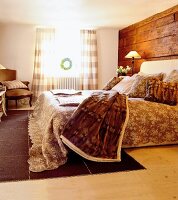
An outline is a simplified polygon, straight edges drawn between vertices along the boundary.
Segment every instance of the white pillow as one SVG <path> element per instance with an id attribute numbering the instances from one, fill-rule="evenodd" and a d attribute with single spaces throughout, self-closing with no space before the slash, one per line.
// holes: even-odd
<path id="1" fill-rule="evenodd" d="M 112 88 L 112 90 L 114 90 L 120 93 L 121 94 L 127 94 L 130 90 L 135 79 L 135 77 L 139 74 L 134 74 L 134 75 L 130 77 L 128 76 L 124 77 L 121 81 Z"/>
<path id="2" fill-rule="evenodd" d="M 11 81 L 4 81 L 1 83 L 7 87 L 7 89 L 14 89 L 23 88 L 27 88 L 27 86 L 25 84 L 18 80 L 15 80 Z"/>
<path id="3" fill-rule="evenodd" d="M 165 82 L 178 82 L 178 70 L 173 70 L 162 80 Z"/>

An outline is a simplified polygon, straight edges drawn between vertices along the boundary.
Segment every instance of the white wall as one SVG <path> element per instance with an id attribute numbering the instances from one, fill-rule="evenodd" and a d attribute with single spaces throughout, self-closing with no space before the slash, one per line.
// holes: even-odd
<path id="1" fill-rule="evenodd" d="M 0 64 L 4 65 L 6 68 L 13 69 L 17 70 L 17 79 L 22 80 L 28 80 L 31 84 L 32 82 L 33 71 L 34 63 L 35 37 L 35 26 L 31 25 L 15 24 L 0 24 Z M 116 70 L 118 59 L 118 29 L 97 29 L 98 47 L 98 58 L 99 70 L 98 74 L 99 82 L 99 89 L 101 89 L 107 81 L 116 75 Z"/>
<path id="2" fill-rule="evenodd" d="M 119 30 L 117 29 L 99 29 L 98 31 L 97 29 L 97 33 L 98 43 L 97 41 L 98 49 L 98 62 L 99 72 L 98 76 L 99 82 L 99 89 L 102 89 L 106 82 L 116 75 L 116 70 L 118 62 L 118 34 Z"/>
<path id="3" fill-rule="evenodd" d="M 26 80 L 32 82 L 33 66 L 34 60 L 35 38 L 35 27 L 31 25 L 15 24 L 0 24 L 0 63 L 6 67 L 6 68 L 13 69 L 17 70 L 17 79 L 22 80 Z"/>

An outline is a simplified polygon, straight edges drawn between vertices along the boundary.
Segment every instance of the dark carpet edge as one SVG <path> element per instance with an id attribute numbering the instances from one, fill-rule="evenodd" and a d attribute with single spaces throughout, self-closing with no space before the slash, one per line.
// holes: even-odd
<path id="1" fill-rule="evenodd" d="M 73 178 L 85 176 L 92 175 L 96 175 L 111 174 L 115 173 L 126 172 L 126 173 L 138 170 L 145 170 L 146 168 L 131 156 L 123 149 L 122 150 L 122 154 L 125 154 L 126 157 L 130 159 L 134 162 L 134 165 L 137 165 L 137 168 L 132 169 L 127 169 L 119 171 L 105 172 L 95 173 L 89 174 L 91 173 L 86 174 L 82 174 L 66 176 L 53 177 L 49 177 L 33 179 L 29 179 L 30 177 L 27 179 L 8 180 L 5 180 L 1 181 L 0 179 L 0 183 L 14 182 L 25 181 L 43 180 L 49 179 L 64 178 Z M 18 115 L 25 114 L 28 118 L 29 114 L 29 113 L 33 112 L 31 110 L 11 110 L 7 113 L 10 117 L 11 118 L 13 114 Z M 3 120 L 7 120 L 7 118 L 3 116 Z M 29 141 L 28 133 L 27 131 L 27 136 Z M 28 125 L 28 121 L 27 119 L 27 123 Z M 60 168 L 59 166 L 58 170 Z M 45 171 L 46 172 L 49 170 Z M 82 157 L 81 159 L 83 159 Z M 51 171 L 50 169 L 49 171 Z M 30 172 L 28 173 L 30 174 Z M 0 178 L 1 180 L 1 176 Z"/>

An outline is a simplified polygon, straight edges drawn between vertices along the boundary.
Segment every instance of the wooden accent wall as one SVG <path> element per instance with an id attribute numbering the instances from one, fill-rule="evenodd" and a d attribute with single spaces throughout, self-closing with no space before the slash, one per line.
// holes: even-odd
<path id="1" fill-rule="evenodd" d="M 141 63 L 146 60 L 154 60 L 173 59 L 178 58 L 178 5 L 177 5 L 163 12 L 157 14 L 146 19 L 142 21 L 132 25 L 119 31 L 119 37 L 118 60 L 118 65 L 126 66 L 127 65 L 131 66 L 131 59 L 125 59 L 125 55 L 132 50 L 136 51 L 140 54 L 142 58 L 135 61 L 135 72 L 139 71 Z"/>

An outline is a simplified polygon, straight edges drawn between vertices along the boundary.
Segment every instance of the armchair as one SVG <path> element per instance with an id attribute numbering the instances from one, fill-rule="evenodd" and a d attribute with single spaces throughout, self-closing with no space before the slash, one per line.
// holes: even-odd
<path id="1" fill-rule="evenodd" d="M 16 108 L 17 106 L 17 101 L 20 99 L 29 98 L 29 102 L 30 108 L 32 105 L 32 98 L 33 94 L 29 89 L 28 87 L 29 83 L 28 81 L 17 81 L 16 78 L 16 70 L 2 69 L 0 71 L 0 80 L 1 84 L 5 85 L 6 87 L 6 92 L 5 96 L 6 100 L 6 107 L 8 110 L 8 100 L 15 100 L 16 102 Z"/>

